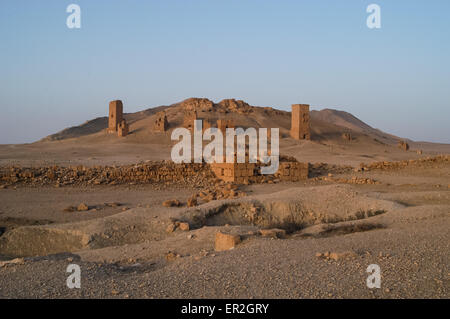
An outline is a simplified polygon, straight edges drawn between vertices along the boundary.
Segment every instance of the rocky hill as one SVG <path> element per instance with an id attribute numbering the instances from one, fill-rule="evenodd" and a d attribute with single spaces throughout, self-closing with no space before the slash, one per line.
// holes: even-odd
<path id="1" fill-rule="evenodd" d="M 184 117 L 190 112 L 196 111 L 198 117 L 214 123 L 219 119 L 230 120 L 238 127 L 266 127 L 270 128 L 279 127 L 282 138 L 288 138 L 291 122 L 289 112 L 267 107 L 252 106 L 241 100 L 228 99 L 215 103 L 205 98 L 192 98 L 167 106 L 160 106 L 134 113 L 125 113 L 124 117 L 130 125 L 130 135 L 126 137 L 127 141 L 135 143 L 165 143 L 170 134 L 162 137 L 160 132 L 156 132 L 153 127 L 158 112 L 165 111 L 169 124 L 168 132 L 175 128 L 183 125 Z M 326 109 L 319 111 L 311 111 L 312 141 L 324 141 L 341 140 L 344 133 L 349 133 L 354 139 L 365 137 L 382 143 L 393 144 L 397 142 L 398 138 L 373 128 L 351 114 L 346 112 L 330 109 Z M 44 138 L 43 141 L 50 141 L 83 138 L 93 142 L 105 142 L 109 140 L 105 131 L 107 127 L 107 116 L 88 121 L 81 125 L 68 128 Z"/>

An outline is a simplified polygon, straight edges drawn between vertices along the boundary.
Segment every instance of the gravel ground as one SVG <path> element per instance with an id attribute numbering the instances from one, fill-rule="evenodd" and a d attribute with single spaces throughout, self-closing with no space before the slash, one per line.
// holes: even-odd
<path id="1" fill-rule="evenodd" d="M 0 297 L 5 298 L 242 298 L 449 298 L 449 218 L 442 217 L 410 222 L 399 227 L 357 233 L 336 237 L 305 239 L 294 238 L 285 240 L 255 239 L 244 243 L 231 251 L 217 253 L 211 252 L 206 256 L 199 259 L 192 256 L 182 257 L 172 262 L 146 262 L 132 265 L 104 264 L 83 262 L 75 255 L 58 255 L 27 260 L 21 265 L 10 265 L 0 268 Z M 66 285 L 66 266 L 71 263 L 80 264 L 82 283 L 81 289 L 69 289 Z M 366 285 L 366 267 L 371 264 L 377 264 L 381 267 L 382 279 L 380 289 L 369 289 Z M 316 252 L 338 252 L 351 251 L 357 254 L 355 258 L 334 261 L 316 257 Z"/>

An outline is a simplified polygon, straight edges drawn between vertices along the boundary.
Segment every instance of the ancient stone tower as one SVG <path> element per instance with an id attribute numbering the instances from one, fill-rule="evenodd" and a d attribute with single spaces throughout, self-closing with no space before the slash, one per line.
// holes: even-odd
<path id="1" fill-rule="evenodd" d="M 405 141 L 399 141 L 398 143 L 398 147 L 404 150 L 404 151 L 408 151 L 410 147 L 409 148 L 409 144 Z"/>
<path id="2" fill-rule="evenodd" d="M 108 132 L 110 133 L 114 133 L 118 131 L 119 125 L 122 122 L 123 118 L 123 105 L 121 100 L 114 100 L 116 101 L 111 101 L 109 104 L 109 113 Z"/>
<path id="3" fill-rule="evenodd" d="M 129 126 L 124 118 L 119 124 L 118 127 L 118 136 L 120 137 L 124 137 L 128 135 L 129 130 Z"/>
<path id="4" fill-rule="evenodd" d="M 183 122 L 183 127 L 184 127 L 190 130 L 193 130 L 194 126 L 194 122 L 198 119 L 197 112 L 194 110 L 187 110 L 189 111 L 185 111 Z"/>
<path id="5" fill-rule="evenodd" d="M 157 117 L 154 124 L 155 130 L 161 132 L 165 132 L 168 128 L 169 125 L 166 114 L 165 112 L 160 112 L 156 114 L 156 118 Z"/>
<path id="6" fill-rule="evenodd" d="M 292 106 L 291 125 L 291 129 L 290 134 L 292 138 L 299 140 L 303 139 L 310 140 L 310 124 L 309 105 L 305 104 L 293 104 Z"/>

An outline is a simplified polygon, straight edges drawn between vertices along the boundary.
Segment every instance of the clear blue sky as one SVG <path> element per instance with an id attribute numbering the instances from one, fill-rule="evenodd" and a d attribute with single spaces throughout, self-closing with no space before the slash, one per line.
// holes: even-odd
<path id="1" fill-rule="evenodd" d="M 171 104 L 189 97 L 206 97 L 216 101 L 226 98 L 240 98 L 253 105 L 270 106 L 289 110 L 292 103 L 309 103 L 313 109 L 334 108 L 350 112 L 372 126 L 400 136 L 414 139 L 450 143 L 450 0 L 419 1 L 301 0 L 162 0 L 154 1 L 132 0 L 48 0 L 42 1 L 0 0 L 0 98 L 1 112 L 0 143 L 31 142 L 67 127 L 80 124 L 89 119 L 107 115 L 108 100 L 122 99 L 127 113 L 154 106 Z M 366 25 L 366 8 L 371 2 L 381 5 L 382 29 L 369 30 Z M 71 2 L 81 6 L 81 29 L 68 29 L 66 25 L 66 8 Z"/>

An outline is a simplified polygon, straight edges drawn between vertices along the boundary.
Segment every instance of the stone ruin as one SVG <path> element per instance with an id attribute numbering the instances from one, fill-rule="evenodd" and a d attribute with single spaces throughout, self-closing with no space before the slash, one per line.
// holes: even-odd
<path id="1" fill-rule="evenodd" d="M 0 167 L 0 184 L 5 186 L 21 184 L 36 185 L 54 185 L 59 187 L 69 185 L 113 185 L 134 183 L 138 184 L 161 183 L 166 185 L 171 184 L 198 186 L 202 187 L 215 184 L 217 179 L 227 182 L 233 182 L 237 184 L 245 184 L 249 182 L 258 183 L 269 182 L 277 178 L 286 181 L 296 181 L 308 177 L 307 163 L 280 163 L 280 170 L 274 175 L 260 175 L 259 163 L 235 163 L 209 164 L 205 163 L 177 164 L 170 161 L 158 161 L 138 164 L 117 166 L 96 166 L 92 167 L 78 166 L 63 167 L 57 166 L 24 168 L 20 167 Z"/>
<path id="2" fill-rule="evenodd" d="M 398 147 L 403 150 L 406 151 L 410 150 L 409 149 L 409 144 L 405 141 L 399 141 L 398 143 Z"/>
<path id="3" fill-rule="evenodd" d="M 293 159 L 288 160 L 280 158 L 280 163 L 278 171 L 271 177 L 260 174 L 261 163 L 249 163 L 248 158 L 245 163 L 215 163 L 208 165 L 216 177 L 222 181 L 238 183 L 261 182 L 274 177 L 284 181 L 296 181 L 307 179 L 309 174 L 309 163 L 300 163 Z M 240 100 L 228 99 L 222 101 L 216 104 L 207 99 L 202 99 L 192 98 L 181 102 L 185 113 L 183 121 L 183 127 L 193 130 L 194 126 L 194 121 L 199 119 L 198 112 L 206 112 L 210 111 L 214 108 L 220 109 L 226 113 L 230 111 L 234 112 L 247 113 L 252 108 L 248 104 Z M 292 106 L 292 119 L 291 136 L 296 139 L 310 139 L 309 105 L 300 104 L 296 104 Z M 119 100 L 110 102 L 108 133 L 113 133 L 117 132 L 118 136 L 126 136 L 129 131 L 129 127 L 125 119 L 123 119 L 123 106 L 122 101 Z M 158 112 L 154 124 L 155 131 L 165 132 L 168 128 L 168 121 L 165 112 Z M 235 126 L 232 120 L 222 118 L 217 120 L 217 127 L 225 136 L 227 128 L 234 128 Z M 203 131 L 209 128 L 213 127 L 210 121 L 203 119 Z"/>
<path id="4" fill-rule="evenodd" d="M 157 113 L 156 116 L 157 117 L 154 123 L 154 129 L 157 131 L 161 132 L 165 132 L 168 128 L 169 124 L 167 118 L 166 113 L 162 111 L 162 112 Z"/>
<path id="5" fill-rule="evenodd" d="M 233 122 L 232 120 L 228 120 L 218 119 L 217 122 L 217 127 L 222 133 L 225 137 L 227 127 L 228 128 L 233 128 L 235 127 Z"/>
<path id="6" fill-rule="evenodd" d="M 216 177 L 226 182 L 233 182 L 242 184 L 248 182 L 258 174 L 255 171 L 256 167 L 256 163 L 212 163 L 211 168 L 214 173 Z"/>
<path id="7" fill-rule="evenodd" d="M 116 101 L 111 101 L 109 104 L 109 111 L 108 132 L 110 133 L 114 133 L 117 131 L 118 127 L 121 122 L 123 118 L 123 106 L 122 101 L 118 100 L 114 100 Z"/>
<path id="8" fill-rule="evenodd" d="M 342 137 L 344 140 L 351 141 L 353 140 L 353 138 L 351 134 L 352 133 L 346 132 L 345 131 L 342 135 Z"/>
<path id="9" fill-rule="evenodd" d="M 249 163 L 247 159 L 245 163 L 215 163 L 209 164 L 216 177 L 226 182 L 232 182 L 237 184 L 260 183 L 266 180 L 270 176 L 260 174 L 260 169 L 262 165 L 260 162 L 254 163 Z M 309 163 L 305 163 L 297 162 L 296 159 L 284 156 L 280 156 L 280 161 L 278 170 L 274 175 L 270 175 L 282 181 L 289 181 L 294 182 L 308 179 L 309 175 Z"/>
<path id="10" fill-rule="evenodd" d="M 208 129 L 213 127 L 213 124 L 207 119 L 199 118 L 197 110 L 192 105 L 188 104 L 190 107 L 184 110 L 184 115 L 182 127 L 186 128 L 193 131 L 194 125 L 195 120 L 202 120 L 202 130 L 203 132 Z M 235 128 L 233 121 L 231 120 L 218 119 L 216 123 L 217 123 L 217 127 L 225 137 L 226 132 L 226 128 Z M 198 103 L 194 105 L 199 105 Z"/>
<path id="11" fill-rule="evenodd" d="M 229 113 L 229 112 L 245 114 L 252 113 L 253 109 L 249 104 L 241 100 L 229 99 L 225 99 L 220 102 L 216 104 L 208 99 L 204 98 L 190 98 L 185 100 L 180 104 L 184 110 L 188 111 L 207 112 L 216 111 L 220 113 Z"/>
<path id="12" fill-rule="evenodd" d="M 185 112 L 182 126 L 187 129 L 192 130 L 194 129 L 194 121 L 198 119 L 197 112 L 196 110 L 185 110 Z"/>
<path id="13" fill-rule="evenodd" d="M 109 102 L 109 116 L 107 132 L 110 133 L 117 133 L 119 137 L 126 137 L 129 131 L 129 127 L 126 121 L 123 117 L 123 104 L 121 100 L 117 100 Z"/>
<path id="14" fill-rule="evenodd" d="M 305 139 L 306 140 L 310 140 L 310 122 L 309 105 L 305 104 L 293 104 L 292 107 L 291 124 L 291 128 L 290 133 L 291 137 L 297 140 Z"/>
<path id="15" fill-rule="evenodd" d="M 308 179 L 309 175 L 309 163 L 306 163 L 291 161 L 287 162 L 281 162 L 278 171 L 275 175 L 282 181 L 289 181 L 294 182 Z"/>
<path id="16" fill-rule="evenodd" d="M 129 130 L 129 126 L 124 118 L 120 123 L 118 127 L 118 136 L 120 137 L 124 137 L 128 135 Z"/>
<path id="17" fill-rule="evenodd" d="M 216 177 L 220 179 L 222 175 L 227 175 L 229 181 L 236 180 L 245 182 L 245 179 L 237 179 L 238 175 L 247 175 L 249 181 L 260 183 L 271 182 L 276 178 L 287 181 L 294 181 L 308 178 L 308 172 L 311 171 L 311 178 L 316 179 L 313 175 L 315 170 L 326 171 L 332 169 L 336 172 L 347 172 L 353 168 L 333 166 L 323 163 L 312 164 L 295 162 L 295 159 L 280 156 L 280 166 L 278 172 L 274 175 L 259 175 L 258 163 L 249 166 L 245 163 L 232 168 L 231 164 L 227 164 L 230 171 L 217 171 L 222 166 L 218 164 L 178 164 L 168 161 L 161 161 L 119 166 L 96 166 L 92 167 L 76 166 L 62 167 L 58 166 L 34 167 L 0 166 L 0 188 L 13 187 L 17 185 L 33 185 L 37 186 L 46 185 L 62 186 L 69 185 L 111 185 L 135 183 L 141 184 L 156 183 L 169 183 L 194 186 L 214 185 Z M 441 155 L 433 157 L 429 157 L 413 160 L 406 160 L 395 162 L 378 162 L 367 164 L 361 163 L 365 170 L 390 170 L 403 169 L 408 167 L 417 168 L 424 168 L 439 165 L 448 165 L 450 161 L 450 155 Z M 254 177 L 248 176 L 252 173 L 244 170 L 253 168 Z"/>
<path id="18" fill-rule="evenodd" d="M 252 111 L 252 107 L 247 103 L 241 100 L 229 99 L 225 99 L 218 103 L 218 109 L 223 112 L 230 112 L 243 114 L 247 114 L 251 112 Z"/>
<path id="19" fill-rule="evenodd" d="M 201 111 L 208 112 L 212 111 L 214 107 L 214 103 L 208 99 L 204 98 L 191 98 L 184 100 L 181 104 L 182 108 L 186 111 L 194 111 L 199 112 Z"/>

